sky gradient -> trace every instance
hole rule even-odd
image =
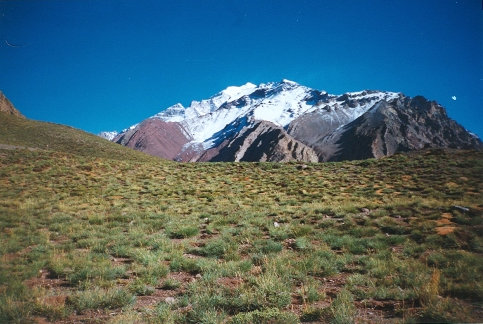
[[[247,82],[258,84],[286,78],[307,86],[335,94],[366,89],[402,92],[408,96],[422,95],[443,105],[450,116],[466,128],[482,137],[483,81],[483,12],[481,0],[290,0],[165,0],[0,0],[0,89],[27,118],[65,124],[95,133],[105,130],[121,130],[179,102],[186,106],[193,100],[205,99],[231,85],[241,85]]]

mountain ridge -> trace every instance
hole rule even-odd
[[[390,155],[400,151],[413,150],[429,147],[482,148],[481,141],[448,117],[443,107],[422,97],[410,98],[399,92],[368,90],[349,92],[339,95],[329,94],[325,91],[310,88],[284,78],[279,82],[262,83],[258,85],[249,82],[241,86],[230,86],[207,99],[192,102],[187,108],[178,103],[124,130],[116,135],[106,133],[114,142],[134,148],[156,156],[177,161],[237,161],[239,152],[232,145],[243,142],[238,140],[247,136],[250,128],[262,126],[258,122],[269,122],[263,124],[264,131],[260,135],[275,132],[279,133],[278,140],[285,143],[273,143],[263,146],[258,140],[258,145],[269,150],[264,154],[252,155],[251,161],[256,156],[265,161],[313,161],[312,151],[316,152],[319,161],[338,160],[345,157],[349,159],[362,159]],[[364,115],[366,122],[362,123],[369,133],[375,122],[368,112],[381,103],[393,103],[388,106],[384,104],[385,110],[398,110],[394,113],[401,118],[390,117],[389,111],[381,112],[386,117],[379,122],[390,123],[391,132],[398,132],[398,136],[373,135],[364,137],[361,130],[353,134],[354,138],[350,138],[348,131],[343,137],[344,143],[333,142],[336,138],[340,140],[342,129]],[[294,154],[287,146],[290,141],[296,141],[299,148],[308,154]],[[420,110],[433,105],[443,113],[421,115]],[[147,120],[164,126],[156,131],[146,129]],[[159,140],[165,145],[147,144],[154,138],[160,138],[164,132],[169,139]],[[357,142],[367,140],[371,142],[361,148]],[[342,154],[341,150],[357,152],[357,154]],[[130,140],[128,134],[137,134],[136,140]],[[423,120],[426,124],[420,127],[416,124]],[[251,143],[245,143],[239,147],[250,147]],[[410,129],[410,133],[396,129]],[[228,155],[228,148],[231,148],[232,155]],[[252,134],[249,141],[255,141]],[[390,149],[382,149],[389,144]],[[432,117],[441,119],[432,121]],[[437,141],[430,139],[434,135]],[[276,150],[277,156],[271,156]],[[434,124],[440,128],[430,127]],[[405,140],[404,136],[412,137]]]

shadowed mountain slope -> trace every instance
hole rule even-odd
[[[264,121],[260,121],[243,130],[231,139],[227,140],[213,149],[206,151],[199,161],[205,161],[219,162],[223,161],[270,162],[286,162],[293,161],[318,162],[317,156],[313,150],[300,142],[294,139],[286,133],[284,129],[269,122]]]
[[[467,131],[463,127],[447,116],[445,109],[435,102],[426,100],[422,95],[413,98],[403,97],[388,102],[382,101],[354,121],[330,133],[312,146],[319,155],[321,161],[334,161],[375,158],[391,155],[395,153],[419,150],[427,148],[481,149],[482,143],[477,137]]]

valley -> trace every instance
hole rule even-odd
[[[26,119],[2,96],[0,121],[0,323],[350,323],[480,322],[483,318],[480,302],[483,294],[482,223],[482,195],[483,151],[441,148],[394,154],[384,158],[325,163],[287,160],[283,163],[263,162],[174,162],[142,153],[71,127]],[[237,138],[245,156],[259,157],[267,153],[283,158],[282,144],[293,149],[292,157],[315,157],[314,153],[286,136],[281,136],[283,129],[262,121]],[[211,156],[233,155],[233,146],[226,145]],[[262,144],[260,134],[278,139],[278,145]],[[365,117],[360,124],[374,122]]]

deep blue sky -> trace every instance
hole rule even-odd
[[[482,136],[483,80],[483,13],[481,0],[216,0],[20,0],[10,1],[0,0],[0,88],[19,110],[29,118],[66,124],[96,133],[102,130],[121,130],[178,102],[188,105],[190,101],[207,98],[230,85],[276,81],[286,78],[308,86],[336,94],[366,89],[397,91],[412,96],[420,94],[445,106],[450,116],[468,129]]]

